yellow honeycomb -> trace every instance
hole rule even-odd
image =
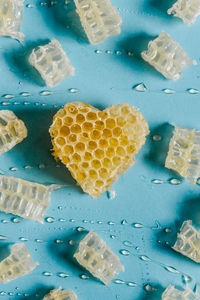
[[[148,133],[148,125],[144,119],[143,115],[138,110],[132,106],[127,104],[120,104],[117,106],[112,105],[103,111],[101,111],[85,103],[79,102],[66,103],[64,108],[59,110],[55,115],[53,119],[53,123],[50,128],[50,133],[52,140],[53,148],[53,152],[55,159],[60,159],[67,167],[73,177],[85,192],[96,198],[106,191],[119,177],[123,173],[135,163],[135,156],[145,142],[145,137]]]

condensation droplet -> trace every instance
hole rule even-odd
[[[125,284],[125,281],[124,281],[120,279],[115,279],[112,281],[116,284]]]
[[[57,220],[60,222],[66,222],[66,219],[60,218]]]
[[[157,289],[156,288],[149,284],[148,284],[144,285],[144,287],[145,291],[149,292],[153,292]]]
[[[84,280],[86,280],[90,278],[88,275],[84,274],[80,274],[79,277]]]
[[[27,4],[26,7],[29,8],[34,8],[36,7],[32,4]]]
[[[144,255],[139,256],[140,259],[144,261],[150,261],[151,260],[148,256]]]
[[[69,275],[65,273],[60,272],[60,273],[57,274],[58,277],[65,278],[69,277],[71,275]]]
[[[2,103],[1,101],[1,105],[6,106],[11,104],[12,103],[3,101]]]
[[[9,170],[14,172],[18,170],[18,168],[14,167],[10,167]]]
[[[123,249],[119,251],[122,255],[127,256],[131,255],[130,254],[130,252],[128,250],[124,249]]]
[[[21,221],[22,220],[16,217],[15,217],[10,220],[14,223],[20,223]]]
[[[22,104],[27,105],[31,104],[29,103],[31,102],[26,101]]]
[[[23,169],[29,170],[33,168],[32,166],[27,165],[23,167],[25,168]]]
[[[67,90],[71,93],[76,93],[80,91],[76,88],[71,88]]]
[[[39,106],[41,104],[38,102],[33,103],[36,105],[34,106]]]
[[[115,225],[115,222],[111,221],[107,221],[109,222],[106,224],[111,225]]]
[[[137,228],[144,228],[144,226],[140,223],[134,223],[133,222],[132,227]]]
[[[134,53],[132,51],[128,51],[127,54],[129,56],[134,56]]]
[[[3,291],[2,292],[1,290],[0,295],[3,296],[7,295],[7,293]]]
[[[180,273],[176,268],[169,266],[164,266],[164,270],[165,269],[170,272],[173,273]]]
[[[134,287],[138,285],[134,282],[127,282],[126,284],[130,287]]]
[[[24,241],[28,241],[28,239],[24,237],[19,237],[19,240]]]
[[[74,246],[76,245],[76,241],[74,240],[70,240],[68,241],[69,245]]]
[[[120,55],[122,55],[122,51],[118,50],[117,51],[116,49],[115,54]]]
[[[44,272],[42,273],[43,275],[48,277],[53,275],[53,273],[49,272]]]
[[[60,244],[64,243],[64,241],[60,239],[56,239],[55,242],[56,244]]]
[[[0,223],[2,223],[4,224],[9,223],[9,221],[4,219],[0,221],[2,222]]]
[[[165,227],[163,231],[166,233],[171,233],[172,232],[172,228],[166,227],[166,229]]]
[[[42,243],[44,241],[40,239],[35,239],[35,242],[40,243]]]
[[[44,90],[46,91],[41,91],[39,94],[42,96],[48,96],[53,94],[53,92],[52,91]]]
[[[54,223],[55,222],[55,218],[53,217],[49,217],[45,218],[45,221],[48,223]]]
[[[187,92],[190,94],[199,94],[199,90],[193,88],[189,88],[188,90],[187,88]]]
[[[16,101],[12,103],[15,105],[19,105],[21,103]]]
[[[193,281],[192,277],[186,274],[184,274],[183,273],[182,278],[183,283],[187,285],[187,284],[192,282]]]
[[[45,164],[39,164],[38,167],[40,169],[44,169],[45,168]]]
[[[125,219],[121,221],[122,226],[123,225],[127,225],[128,224],[127,219],[126,221]]]
[[[111,189],[107,191],[107,195],[108,199],[112,200],[115,199],[116,195],[116,191]]]
[[[76,227],[76,231],[79,232],[84,232],[85,230],[85,228],[80,226],[78,227]]]
[[[0,240],[7,240],[8,238],[6,236],[2,235],[0,235]]]
[[[81,221],[84,223],[89,223],[89,221],[84,219],[84,220]]]
[[[74,223],[76,221],[73,219],[71,219],[68,221]]]
[[[146,92],[147,90],[147,88],[144,83],[140,83],[134,86],[133,87],[134,90],[140,92]]]
[[[158,135],[155,135],[152,137],[153,141],[161,141],[162,140],[162,136]]]
[[[101,224],[100,225],[104,223],[101,221],[97,221],[97,224]]]
[[[10,99],[14,98],[14,95],[10,94],[6,94],[2,96],[2,97],[6,99]]]
[[[182,183],[180,179],[174,178],[173,178],[169,180],[169,183],[173,185],[178,185]]]
[[[127,241],[127,240],[123,242],[124,245],[128,247],[132,247],[133,245],[134,244],[130,241]]]
[[[104,52],[101,50],[95,50],[95,53],[98,54],[102,54]]]
[[[111,240],[112,239],[116,239],[116,235],[110,235]]]
[[[32,95],[28,92],[23,92],[19,94],[21,95],[20,96],[24,97],[28,97]]]
[[[155,184],[163,184],[165,182],[163,180],[157,179],[153,179],[151,182]]]
[[[110,50],[109,50],[104,51],[108,54],[111,54],[114,53]]]
[[[174,94],[176,91],[172,89],[167,88],[162,90],[165,94]]]

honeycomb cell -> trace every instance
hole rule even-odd
[[[65,126],[62,126],[60,130],[60,135],[65,137],[65,136],[69,135],[70,131],[69,127]]]
[[[68,290],[62,290],[59,288],[60,289],[55,289],[50,291],[50,293],[48,293],[48,294],[44,296],[43,300],[77,300],[77,296],[72,291]]]
[[[22,120],[18,119],[17,117],[12,111],[8,110],[1,110],[0,113],[0,154],[4,153],[10,150],[23,140],[23,139],[27,137],[27,129],[25,125]],[[54,135],[55,137],[55,133],[54,131]]]
[[[121,174],[134,164],[135,160],[135,156],[145,142],[145,138],[148,133],[148,126],[140,112],[130,105],[126,104],[121,104],[117,106],[111,106],[103,111],[101,111],[87,104],[79,102],[67,103],[63,109],[59,110],[53,119],[53,123],[50,128],[50,133],[52,140],[54,154],[55,158],[59,158],[69,169],[75,180],[79,183],[83,190],[94,197],[98,197],[104,192],[118,179]],[[57,121],[59,118],[62,121],[59,127]],[[69,128],[69,134],[65,128]]]

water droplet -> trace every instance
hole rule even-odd
[[[58,206],[58,209],[61,210],[64,208],[62,206]]]
[[[144,289],[148,292],[152,292],[156,290],[156,288],[149,284],[145,284],[147,285],[144,285]]]
[[[53,94],[53,92],[52,91],[44,90],[46,91],[41,91],[39,94],[42,96],[48,96]]]
[[[1,105],[6,106],[11,104],[12,103],[3,101],[2,103],[1,101]]]
[[[80,274],[79,277],[84,280],[86,280],[90,278],[88,275],[84,274]]]
[[[80,226],[78,227],[76,227],[76,231],[79,232],[84,232],[85,230],[85,228]]]
[[[144,255],[139,256],[140,259],[144,261],[150,261],[151,260],[148,256]]]
[[[28,241],[28,239],[24,237],[19,237],[19,240],[24,241]]]
[[[28,97],[32,95],[28,92],[23,92],[19,94],[21,95],[20,96],[24,97]]]
[[[10,94],[6,94],[2,96],[2,97],[6,99],[10,99],[14,98],[14,95]]]
[[[40,239],[35,239],[35,242],[40,243],[42,243],[44,241]]]
[[[170,272],[173,273],[180,273],[176,268],[169,266],[164,266],[164,270],[165,269]]]
[[[18,170],[18,168],[14,167],[10,167],[9,170],[14,172]]]
[[[27,165],[23,167],[25,168],[23,169],[29,170],[33,168],[32,166]]]
[[[131,255],[130,254],[130,252],[128,250],[124,249],[123,249],[119,251],[122,255],[127,256]]]
[[[13,296],[15,294],[12,292],[8,292],[9,297],[10,296]]]
[[[193,281],[192,277],[186,274],[184,274],[183,273],[182,278],[183,283],[187,285],[187,284],[192,282]]]
[[[172,89],[167,88],[162,90],[165,94],[174,94],[176,91]]]
[[[140,223],[134,223],[133,222],[132,227],[137,228],[144,228],[144,226]]]
[[[89,221],[87,220],[82,220],[83,223],[89,223]]]
[[[192,88],[188,89],[187,88],[187,92],[190,94],[198,94],[199,92],[199,90]]]
[[[111,225],[115,225],[115,222],[111,221],[107,221],[109,222],[106,224]]]
[[[67,220],[65,219],[61,218],[57,220],[60,222],[65,222]]]
[[[34,8],[36,7],[32,4],[27,4],[26,7],[29,8]]]
[[[103,224],[103,222],[101,221],[97,221],[97,224]]]
[[[9,221],[4,219],[0,221],[2,222],[0,223],[2,223],[4,224],[9,223]]]
[[[48,223],[54,223],[55,222],[55,218],[53,217],[49,217],[45,218],[45,221]]]
[[[121,221],[122,226],[123,225],[127,225],[128,224],[127,219],[126,221],[125,219]]]
[[[95,53],[98,54],[102,54],[104,52],[101,50],[95,50]]]
[[[127,241],[127,240],[123,242],[124,245],[128,247],[132,247],[133,245],[134,244],[130,241]]]
[[[68,221],[74,223],[76,221],[73,219],[71,219]]]
[[[2,235],[0,235],[0,240],[7,240],[8,238],[6,236]]]
[[[116,49],[115,54],[120,55],[122,55],[122,51],[118,50],[117,51]]]
[[[107,195],[108,199],[113,200],[116,196],[116,191],[111,189],[107,191]]]
[[[116,284],[125,284],[125,281],[124,281],[120,279],[116,279],[112,281]]]
[[[172,232],[172,228],[166,227],[166,229],[165,227],[163,231],[166,233],[171,233]]]
[[[174,178],[173,178],[169,180],[169,183],[173,185],[178,185],[182,183],[180,179]]]
[[[44,272],[42,273],[43,275],[49,277],[47,276],[52,276],[54,274],[50,272]]]
[[[110,235],[111,240],[112,239],[116,239],[116,236],[114,235]]]
[[[14,223],[20,223],[21,221],[22,220],[16,217],[15,217],[10,220]]]
[[[15,105],[19,105],[21,103],[16,101],[12,103]]]
[[[161,141],[162,140],[162,136],[158,135],[155,135],[152,137],[153,141]]]
[[[40,169],[44,169],[46,167],[45,164],[39,164],[38,167]]]
[[[57,274],[58,277],[65,278],[69,277],[71,275],[69,275],[65,273],[60,272],[60,273]]]
[[[74,240],[70,240],[68,241],[69,245],[74,246],[76,245],[76,241]]]
[[[133,87],[134,90],[140,92],[146,92],[147,90],[147,88],[144,83],[140,83],[134,86]]]
[[[134,53],[132,51],[128,51],[127,54],[129,56],[134,56]]]
[[[155,219],[155,226],[152,226],[152,230],[157,230],[162,228],[162,227],[157,219],[156,221]]]
[[[127,282],[126,284],[130,287],[134,287],[138,285],[134,282]]]
[[[1,290],[0,295],[3,296],[7,295],[7,293],[3,291],[2,292]]]
[[[111,54],[114,53],[110,50],[109,50],[104,51],[108,54]]]
[[[31,102],[26,101],[22,104],[27,105],[31,104],[29,103]]]
[[[165,182],[163,180],[159,179],[153,179],[151,182],[155,184],[163,184]]]
[[[38,102],[33,103],[36,105],[34,106],[37,106],[41,104]]]
[[[60,244],[64,243],[64,241],[60,239],[56,239],[55,242],[56,244]]]
[[[71,93],[76,93],[80,91],[76,88],[71,88],[67,90]]]

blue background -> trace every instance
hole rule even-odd
[[[0,294],[5,299],[40,299],[49,289],[61,286],[76,291],[78,299],[88,300],[113,299],[132,300],[159,299],[161,292],[170,284],[185,288],[183,274],[191,276],[189,285],[192,289],[199,279],[199,266],[193,262],[173,251],[166,245],[166,241],[172,243],[177,230],[183,220],[190,219],[198,226],[200,210],[199,185],[193,186],[181,179],[181,185],[173,185],[168,181],[172,178],[180,178],[170,170],[164,168],[164,161],[172,128],[169,124],[173,123],[190,128],[199,128],[200,94],[189,94],[188,89],[193,88],[200,89],[199,49],[200,43],[199,31],[200,25],[200,17],[192,27],[188,27],[180,20],[167,15],[166,11],[174,1],[164,0],[112,0],[123,20],[122,33],[118,36],[109,38],[102,44],[95,46],[90,45],[73,30],[74,26],[69,25],[75,18],[73,12],[63,11],[63,0],[52,6],[41,6],[39,1],[25,1],[24,20],[22,30],[26,36],[24,46],[9,38],[0,37],[0,81],[1,109],[12,109],[25,123],[28,129],[28,138],[9,152],[0,156],[0,168],[4,174],[44,183],[57,183],[69,185],[64,189],[53,192],[51,204],[47,212],[47,217],[53,217],[56,221],[42,225],[28,220],[19,219],[19,223],[14,223],[13,216],[0,213],[0,233],[9,239],[0,242],[0,257],[5,257],[8,246],[15,242],[21,242],[20,238],[27,238],[26,244],[34,260],[40,263],[33,273],[4,285],[0,284]],[[48,129],[58,108],[69,101],[85,101],[103,110],[108,105],[126,102],[139,108],[150,125],[150,134],[145,145],[137,156],[137,163],[111,187],[117,192],[116,198],[112,200],[105,194],[95,200],[80,191],[63,165],[55,163],[50,151],[51,147]],[[75,247],[69,245],[68,240],[80,238],[76,228],[80,226],[96,231],[107,243],[120,258],[125,267],[125,272],[117,275],[118,283],[112,282],[108,288],[90,276],[87,280],[80,279],[80,274],[88,274],[70,260]],[[76,69],[74,77],[67,78],[58,86],[50,90],[52,94],[45,96],[40,93],[46,89],[37,78],[26,62],[27,55],[34,46],[52,38],[58,39]],[[139,58],[139,53],[145,49],[148,41],[163,30],[170,34],[186,51],[192,59],[196,59],[198,64],[184,71],[183,78],[177,82],[168,81]],[[138,92],[132,87],[142,82],[148,87],[146,93]],[[147,293],[144,288],[145,284],[150,284],[156,289]],[[156,134],[162,135],[162,141],[153,141],[152,136]],[[174,89],[175,94],[166,94],[162,91],[166,88]],[[119,252],[126,248],[131,254],[126,256]],[[70,276],[62,279],[57,275],[63,272]],[[167,226],[173,229],[171,234],[164,231]],[[124,246],[124,240],[132,243],[131,247]],[[22,92],[29,92],[31,96],[23,97]],[[64,243],[56,244],[55,239],[61,239]],[[160,184],[154,184],[154,179],[162,180]],[[142,224],[139,229],[134,227],[134,223]],[[71,88],[77,89],[77,93],[70,93]],[[5,95],[12,95],[13,99],[6,99]],[[44,276],[43,272],[49,272],[51,276]],[[129,286],[128,282],[134,282],[135,286]],[[144,261],[142,255],[150,257]],[[133,56],[126,54],[133,51]],[[27,170],[25,166],[32,166]]]

